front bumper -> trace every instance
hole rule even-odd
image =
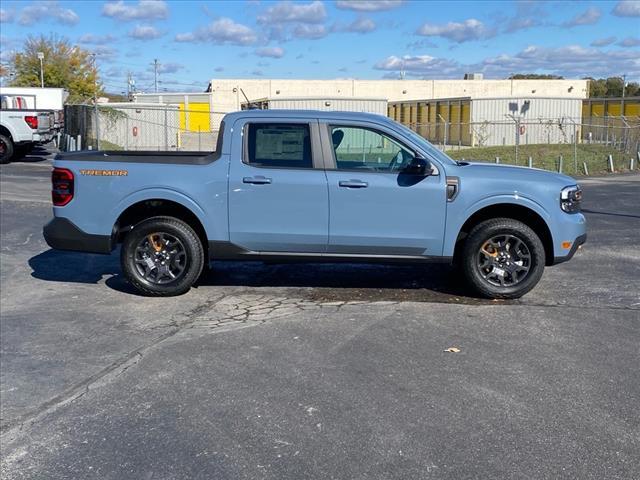
[[[112,240],[110,235],[101,235],[89,234],[80,229],[72,222],[66,218],[62,217],[55,217],[43,227],[43,235],[46,242],[53,249],[77,251],[93,253],[109,254],[112,250]]]
[[[571,260],[579,248],[585,243],[587,238],[587,233],[581,235],[575,239],[569,252],[566,256],[558,257],[554,257],[554,265],[565,262]]]

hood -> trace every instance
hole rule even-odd
[[[566,186],[577,184],[577,180],[567,175],[541,169],[528,167],[479,162],[468,162],[458,166],[459,175],[464,178],[468,176],[472,177],[496,180],[524,182],[526,183],[535,182],[551,184],[562,188]]]

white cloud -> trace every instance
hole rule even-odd
[[[602,15],[601,11],[594,7],[590,7],[582,13],[577,15],[569,21],[564,23],[563,25],[569,27],[584,25],[592,25],[598,22]]]
[[[590,49],[575,45],[561,47],[549,48],[530,46],[515,55],[501,55],[485,59],[477,67],[481,71],[498,76],[506,76],[511,73],[530,72],[539,72],[560,75],[567,77],[582,77],[586,76],[603,77],[610,76],[614,73],[623,71],[632,76],[640,75],[640,58],[635,51],[609,50],[604,56],[599,49]]]
[[[590,45],[594,47],[600,47],[607,46],[612,44],[618,39],[614,36],[609,36],[611,37],[607,37],[599,39],[594,40]]]
[[[537,18],[531,17],[513,17],[508,23],[505,29],[505,32],[510,33],[517,31],[529,29],[535,27],[539,26],[543,23]]]
[[[294,37],[304,39],[318,39],[322,38],[326,36],[328,32],[324,25],[318,25],[298,24],[293,31]]]
[[[271,6],[262,14],[258,16],[257,21],[261,24],[303,23],[308,24],[317,24],[322,23],[326,20],[327,14],[323,2],[317,0],[307,4],[297,3],[287,1],[283,1]]]
[[[160,31],[154,27],[149,25],[138,25],[128,33],[129,37],[140,40],[152,40],[161,37],[164,33]]]
[[[103,4],[102,15],[122,21],[131,21],[136,20],[149,21],[167,19],[169,13],[168,6],[164,0],[139,0],[137,4],[126,3],[122,0],[114,1]]]
[[[278,47],[265,47],[256,49],[255,54],[261,57],[278,58],[282,58],[285,52],[282,48]]]
[[[13,21],[14,14],[13,11],[7,10],[3,8],[0,8],[0,23],[9,23]]]
[[[447,59],[437,58],[427,55],[422,55],[412,56],[406,55],[401,57],[395,56],[390,56],[374,65],[375,69],[399,73],[403,71],[413,76],[430,77],[460,75],[462,71],[460,63]],[[394,78],[395,73],[389,76],[389,78]]]
[[[52,20],[65,25],[74,25],[78,23],[80,19],[78,15],[73,10],[61,7],[57,1],[48,2],[44,1],[38,1],[25,7],[21,10],[18,21],[21,25],[28,26],[44,21]]]
[[[336,8],[343,9],[364,12],[368,12],[389,10],[400,7],[404,2],[404,0],[338,0],[336,3]]]
[[[374,31],[376,28],[376,23],[371,19],[363,17],[360,17],[353,22],[347,26],[346,30],[350,32],[359,33],[368,33]]]
[[[168,63],[160,64],[158,67],[158,73],[166,73],[170,74],[172,73],[176,73],[184,68],[183,64],[169,62]]]
[[[176,34],[175,40],[179,42],[206,42],[216,44],[249,45],[255,43],[257,39],[257,35],[252,29],[245,25],[237,23],[228,18],[220,18],[207,26],[200,28],[193,32]]]
[[[84,34],[79,37],[78,40],[79,43],[87,44],[102,45],[114,42],[116,39],[113,35],[109,34],[103,35],[99,35],[88,33],[89,34]]]
[[[614,8],[611,13],[616,16],[623,17],[640,17],[640,1],[636,0],[623,0],[618,2]]]
[[[618,43],[619,46],[626,47],[635,47],[640,46],[640,38],[628,37]]]
[[[464,72],[483,72],[487,78],[506,78],[513,73],[539,73],[559,75],[568,78],[582,78],[588,76],[604,78],[624,72],[630,77],[640,76],[640,57],[636,51],[620,49],[607,51],[605,56],[601,50],[573,45],[550,48],[530,46],[513,55],[503,54],[488,58],[472,64],[462,64],[452,60],[423,55],[415,56],[390,56],[373,65],[375,69],[387,71],[384,78],[399,78],[399,71],[405,71],[407,75],[426,78],[461,78]]]
[[[475,40],[487,39],[495,36],[495,30],[487,27],[480,21],[472,18],[468,19],[461,23],[457,22],[450,22],[445,25],[423,24],[416,33],[423,36],[434,36],[443,38],[460,43]]]

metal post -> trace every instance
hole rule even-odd
[[[497,155],[495,158],[495,163],[498,164],[500,163],[500,159]]]
[[[519,148],[520,134],[520,120],[521,119],[517,118],[515,124],[515,165],[519,164],[518,163]]]
[[[41,88],[44,88],[43,68],[43,66],[44,52],[39,52],[38,51],[37,56],[40,62],[40,74],[41,84]]]
[[[608,155],[608,162],[611,174],[612,173],[614,172],[614,167],[612,155],[610,155],[612,154]]]
[[[533,168],[533,161],[531,156],[529,156],[528,159],[528,166],[529,168]]]
[[[587,166],[587,163],[585,162],[583,162],[583,166],[585,175],[588,176],[589,174]]]
[[[630,160],[630,165],[629,170],[632,171],[634,170],[634,160],[635,160],[632,156]]]
[[[165,146],[165,151],[169,151],[168,141],[169,143],[168,134],[168,116],[167,109],[165,106],[164,113],[164,126]]]
[[[574,172],[577,173],[578,164],[577,157],[577,146],[578,140],[577,133],[577,129],[575,119],[573,122],[573,129],[574,149]]]
[[[82,137],[79,133],[77,136],[76,142],[77,141],[78,150],[82,150]]]
[[[125,117],[125,150],[128,150],[129,148],[129,119],[128,112]]]
[[[94,110],[96,126],[96,149],[100,151],[100,134],[98,101],[97,97],[98,91],[97,76],[98,74],[97,69],[97,65],[96,54],[92,52],[94,71]]]
[[[561,173],[562,173],[563,167],[563,156],[561,155],[559,156],[558,167],[558,172]]]

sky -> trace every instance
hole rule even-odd
[[[159,62],[159,91],[203,91],[212,78],[344,78],[375,79],[392,78],[435,79],[462,78],[466,72],[483,73],[486,78],[506,78],[513,73],[537,73],[561,75],[567,78],[626,76],[629,81],[640,81],[640,0],[604,1],[457,1],[365,0],[268,1],[262,0],[186,1],[140,0],[136,1],[0,1],[0,61],[5,64],[29,35],[56,34],[96,54],[102,80],[107,91],[118,93],[125,91],[129,72],[139,91],[154,91],[154,58]]]

